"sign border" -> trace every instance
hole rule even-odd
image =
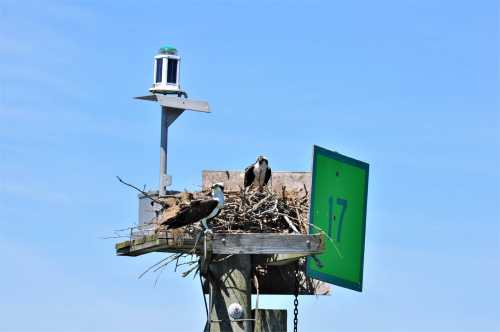
[[[364,162],[318,146],[313,144],[313,159],[312,172],[309,217],[309,235],[314,231],[311,220],[314,209],[314,195],[316,172],[315,173],[316,161],[316,155],[319,154],[329,157],[338,161],[344,162],[353,166],[358,167],[366,171],[365,198],[363,223],[362,227],[361,256],[360,277],[360,281],[359,283],[333,276],[317,271],[310,269],[311,257],[307,257],[306,272],[308,276],[317,279],[342,287],[362,292],[364,260],[366,225],[368,191],[369,173],[369,164]]]

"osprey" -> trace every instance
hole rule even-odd
[[[262,189],[268,182],[272,175],[271,169],[268,165],[268,160],[263,156],[259,156],[254,164],[249,166],[245,169],[244,182],[244,187],[248,187],[254,184],[258,187],[261,192]]]
[[[224,187],[222,183],[217,183],[212,186],[211,198],[204,200],[198,200],[192,201],[190,205],[184,208],[175,216],[166,220],[161,224],[166,224],[167,229],[173,229],[198,222],[201,222],[206,231],[210,231],[206,221],[217,216],[224,205]]]

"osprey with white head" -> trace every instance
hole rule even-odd
[[[166,220],[161,224],[167,226],[167,229],[173,229],[177,228],[198,222],[202,224],[206,231],[211,231],[207,224],[207,221],[217,216],[224,205],[224,187],[223,183],[215,183],[211,189],[211,198],[203,200],[198,200],[192,201],[190,205],[184,208],[172,218]]]
[[[205,229],[209,229],[209,228],[206,222],[211,219],[217,216],[220,212],[224,205],[224,187],[223,183],[217,183],[212,186],[211,191],[211,195],[213,199],[213,200],[217,201],[217,205],[208,216],[202,219],[201,222]]]
[[[264,188],[262,187],[266,186],[272,174],[271,168],[269,166],[267,158],[261,155],[257,159],[255,163],[249,166],[245,170],[244,183],[244,187],[248,187],[253,184],[258,186],[260,192]]]

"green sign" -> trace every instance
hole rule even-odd
[[[311,202],[309,218],[311,234],[322,231],[325,236],[325,250],[322,254],[307,258],[307,275],[319,280],[358,291],[362,291],[365,232],[369,165],[363,162],[314,145],[311,198]]]

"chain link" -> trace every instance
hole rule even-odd
[[[298,302],[299,284],[299,264],[297,263],[295,274],[295,284],[294,303],[294,321],[293,319],[294,326],[294,330],[292,331],[297,332],[298,330],[298,308],[299,300]]]
[[[295,295],[294,304],[294,321],[293,319],[294,325],[294,332],[297,332],[298,330],[298,297],[299,296]]]

